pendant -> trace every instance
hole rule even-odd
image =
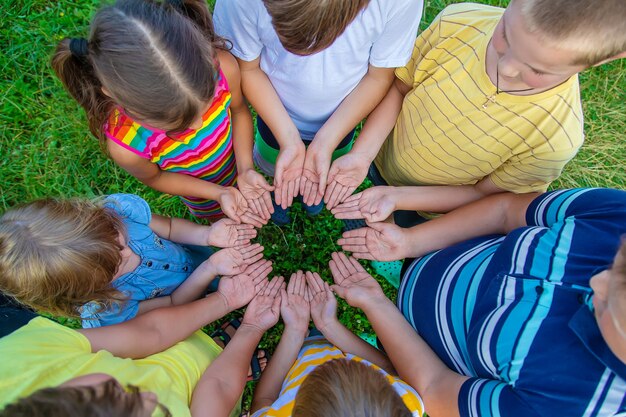
[[[489,103],[496,103],[496,97],[497,93],[495,93],[491,95],[486,97],[486,99],[482,106],[483,109],[486,109]]]

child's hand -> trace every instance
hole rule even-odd
[[[307,287],[303,271],[299,271],[291,275],[287,289],[281,289],[281,302],[280,311],[287,330],[288,328],[305,334],[307,332],[310,319],[310,313],[309,302],[307,299]]]
[[[293,199],[298,195],[300,189],[300,184],[305,157],[305,148],[304,143],[300,142],[289,146],[281,147],[276,161],[275,176],[274,180],[276,204],[280,205],[284,210],[293,204]]]
[[[246,200],[251,211],[258,216],[265,220],[269,220],[271,215],[274,211],[270,193],[275,188],[268,184],[264,177],[253,169],[249,169],[238,173],[237,185]]]
[[[307,150],[302,173],[302,178],[300,184],[300,193],[303,197],[303,202],[309,206],[319,204],[322,200],[324,196],[328,174],[331,162],[331,155],[323,149],[318,148],[313,141]]]
[[[382,261],[391,261],[403,259],[407,257],[407,250],[410,246],[407,236],[407,231],[394,224],[384,222],[372,223],[367,222],[368,227],[348,231],[343,233],[342,238],[337,241],[344,251],[351,252],[355,258]]]
[[[238,224],[232,219],[225,218],[218,221],[209,226],[207,230],[207,234],[206,245],[225,248],[247,245],[250,243],[250,240],[256,237],[257,233],[253,225],[247,224]]]
[[[337,219],[364,219],[370,222],[380,222],[386,220],[396,209],[396,203],[392,192],[393,187],[379,186],[366,189],[362,192],[349,197],[342,203],[330,210]]]
[[[218,275],[235,275],[243,273],[249,265],[262,259],[263,255],[263,247],[257,243],[256,244],[233,248],[229,248],[220,250],[211,255],[207,262],[209,262]]]
[[[268,220],[264,220],[250,211],[246,200],[239,190],[233,187],[225,187],[223,192],[218,196],[218,201],[224,214],[234,221],[238,224],[247,223],[259,228],[266,224]]]
[[[222,276],[219,283],[217,292],[223,297],[229,310],[234,310],[242,307],[249,303],[256,294],[264,287],[267,277],[272,270],[271,261],[265,260],[261,260],[248,266],[243,273],[233,276]]]
[[[336,294],[345,299],[348,304],[354,307],[362,308],[368,303],[381,298],[387,299],[377,281],[370,275],[365,270],[354,258],[349,258],[344,254],[340,252],[336,252],[331,255],[332,259],[329,263],[330,268],[335,284],[330,287]]]
[[[264,332],[274,326],[278,321],[280,314],[281,292],[284,288],[284,277],[274,277],[271,282],[265,281],[265,285],[261,288],[260,292],[252,299],[246,310],[242,323],[256,327]]]
[[[306,276],[308,296],[310,303],[311,316],[316,328],[322,332],[332,324],[337,321],[337,302],[335,296],[331,290],[329,285],[316,273],[312,273],[307,271]]]
[[[332,209],[349,197],[364,180],[368,174],[369,165],[367,157],[353,152],[350,152],[338,158],[331,165],[328,176],[328,185],[325,193],[324,200],[328,209]]]

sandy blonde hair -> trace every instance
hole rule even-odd
[[[287,51],[299,55],[309,55],[327,48],[343,33],[346,28],[368,4],[370,0],[262,0],[272,20],[272,24],[282,45]]]
[[[119,234],[125,234],[125,228],[121,220],[115,212],[98,203],[77,199],[67,200],[45,199],[9,210],[0,219],[0,290],[27,306],[53,314],[74,317],[79,315],[79,307],[90,301],[98,301],[104,307],[123,299],[122,295],[112,286],[111,282],[121,261]]]
[[[529,30],[544,36],[549,43],[557,47],[581,54],[572,64],[591,66],[626,51],[626,1],[622,0],[512,0],[521,3],[521,10]]]
[[[298,390],[292,415],[294,417],[411,417],[411,413],[398,394],[382,374],[371,367],[360,362],[347,359],[334,359],[315,368],[306,378]]]

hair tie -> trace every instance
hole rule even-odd
[[[72,55],[78,58],[86,58],[88,54],[88,43],[87,39],[83,38],[70,38],[69,48]]]

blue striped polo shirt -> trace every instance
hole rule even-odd
[[[531,202],[526,214],[527,226],[516,229],[505,236],[487,236],[473,239],[416,259],[408,269],[400,288],[398,304],[405,317],[438,355],[451,369],[470,377],[461,387],[458,404],[461,416],[491,417],[578,416],[588,417],[626,415],[626,366],[610,350],[602,338],[593,314],[590,277],[611,266],[626,229],[626,192],[606,189],[575,189],[546,193]]]

